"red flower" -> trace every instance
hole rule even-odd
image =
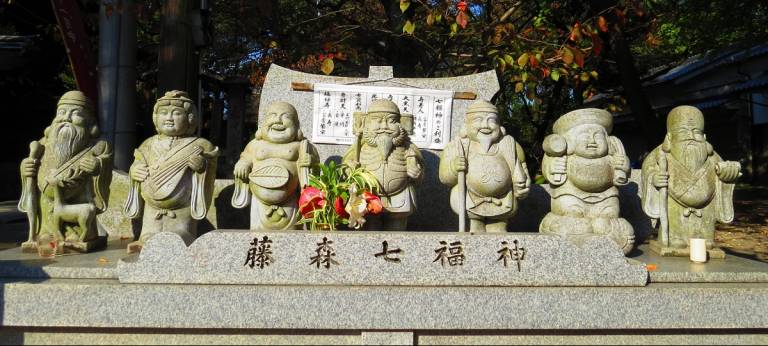
[[[380,197],[374,194],[367,191],[363,191],[362,197],[366,200],[367,204],[367,209],[371,214],[376,215],[381,213],[383,209],[383,205]]]
[[[458,10],[463,12],[466,11],[467,7],[467,5],[466,1],[459,1],[456,6]]]
[[[341,197],[337,197],[334,201],[334,207],[336,214],[342,218],[347,218],[350,216],[349,215],[345,209],[344,201]]]
[[[314,187],[308,186],[302,190],[301,194],[298,202],[300,211],[303,216],[308,218],[311,217],[313,212],[324,207],[326,202],[325,198],[325,194],[320,190]]]

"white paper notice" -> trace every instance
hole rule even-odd
[[[411,88],[364,86],[351,85],[323,84],[314,84],[313,128],[312,142],[330,144],[353,144],[354,136],[352,132],[353,124],[353,112],[365,112],[368,106],[373,100],[382,98],[390,100],[397,104],[402,113],[413,114],[413,133],[410,137],[412,142],[420,148],[433,149],[443,149],[450,138],[451,115],[453,96],[453,91]]]

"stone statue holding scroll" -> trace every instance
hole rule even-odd
[[[219,149],[205,139],[195,136],[198,119],[197,110],[194,103],[184,91],[170,91],[156,101],[153,111],[153,121],[158,134],[145,140],[134,153],[135,159],[129,171],[131,184],[124,210],[125,215],[131,218],[142,218],[142,230],[139,240],[128,244],[128,252],[139,252],[145,241],[156,233],[167,231],[179,234],[188,245],[196,238],[197,221],[205,218],[211,201],[216,170],[216,159]]]
[[[531,187],[522,147],[516,143],[513,137],[506,135],[505,130],[500,124],[496,107],[488,101],[478,100],[468,107],[465,122],[458,137],[453,139],[446,147],[440,158],[439,177],[441,182],[452,187],[450,197],[451,208],[458,214],[466,213],[470,224],[470,232],[506,232],[507,221],[517,212],[518,200],[526,197]]]
[[[547,214],[540,224],[540,232],[577,237],[593,234],[604,234],[615,241],[626,254],[632,249],[635,237],[632,226],[623,218],[619,217],[619,192],[617,187],[627,184],[630,171],[628,158],[619,139],[610,135],[612,128],[612,115],[605,110],[589,108],[570,112],[560,117],[553,125],[553,133],[545,138],[543,145],[545,154],[542,165],[543,174],[552,188],[551,212]]]
[[[300,189],[307,184],[310,171],[319,161],[316,149],[302,134],[296,109],[288,102],[275,102],[269,105],[262,125],[257,131],[253,140],[248,143],[234,169],[235,189],[232,200],[232,205],[237,208],[242,208],[252,203],[250,229],[255,230],[275,230],[294,229],[300,217],[297,203]]]
[[[21,162],[22,194],[18,208],[28,214],[30,228],[28,241],[22,244],[22,251],[36,252],[38,236],[49,235],[64,247],[56,246],[58,252],[65,248],[81,252],[91,251],[106,244],[106,237],[99,237],[96,224],[96,215],[106,210],[109,196],[109,186],[112,176],[112,153],[108,142],[98,140],[99,131],[91,102],[81,91],[69,91],[60,98],[52,124],[45,129],[43,139],[30,143],[30,155]]]
[[[407,224],[407,217],[415,211],[416,207],[415,185],[423,179],[424,171],[424,163],[419,149],[410,141],[409,134],[412,130],[412,119],[409,114],[401,116],[399,109],[394,102],[384,99],[379,99],[371,102],[366,113],[355,113],[354,133],[357,137],[355,142],[343,157],[343,162],[351,166],[361,166],[376,176],[380,186],[380,196],[385,210],[380,216],[369,216],[366,228],[372,230],[405,231]]]
[[[673,248],[687,248],[689,238],[704,238],[708,249],[713,249],[715,222],[730,223],[734,218],[733,201],[733,193],[735,182],[740,175],[740,163],[732,161],[725,161],[716,153],[704,134],[704,117],[700,110],[691,106],[680,106],[671,110],[667,119],[667,133],[663,143],[652,151],[645,159],[642,166],[643,184],[641,191],[643,209],[649,217],[666,221],[667,225],[660,225],[660,239],[667,236],[668,243],[661,246]],[[665,230],[668,226],[668,234],[662,234]]]

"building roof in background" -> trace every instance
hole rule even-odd
[[[700,75],[706,72],[721,66],[740,62],[752,58],[768,54],[768,42],[745,49],[741,48],[730,48],[722,50],[708,52],[691,57],[681,64],[675,67],[645,83],[644,86],[649,86],[667,82],[680,83]]]

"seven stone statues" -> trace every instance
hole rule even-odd
[[[740,175],[740,163],[731,161],[724,161],[714,150],[704,134],[704,116],[697,108],[689,106],[680,106],[671,110],[667,119],[667,133],[663,143],[652,151],[645,159],[642,167],[643,185],[641,190],[643,209],[649,217],[662,221],[659,234],[660,242],[657,246],[678,249],[687,247],[689,238],[705,238],[708,250],[714,247],[714,230],[716,221],[727,223],[733,221],[733,192],[735,182]]]
[[[106,211],[109,194],[109,186],[112,176],[112,152],[107,142],[97,140],[99,133],[91,101],[80,91],[69,91],[60,98],[52,124],[45,129],[43,138],[30,144],[30,155],[21,162],[21,173],[23,184],[19,208],[28,214],[30,228],[28,241],[22,244],[22,251],[36,251],[37,241],[40,236],[47,235],[54,241],[66,248],[82,252],[91,251],[106,244],[105,237],[99,237],[96,222],[96,214]],[[61,252],[62,246],[55,245],[56,251]]]
[[[183,91],[170,91],[156,101],[153,112],[153,121],[158,134],[145,140],[134,153],[135,160],[130,169],[131,186],[125,206],[124,213],[131,218],[137,218],[143,215],[141,237],[128,245],[128,252],[139,252],[146,239],[161,231],[169,231],[179,234],[188,245],[196,236],[197,220],[205,219],[211,200],[216,170],[216,160],[218,149],[205,139],[194,136],[198,120],[198,115],[194,103]]]
[[[440,159],[439,172],[440,181],[452,187],[450,201],[452,209],[459,215],[466,213],[470,221],[470,232],[506,232],[507,221],[515,214],[518,205],[517,200],[526,197],[529,191],[530,183],[522,147],[510,136],[506,135],[503,126],[501,128],[495,104],[480,99],[468,107],[464,125],[458,138],[454,138],[443,151]],[[467,174],[460,177],[462,171]]]
[[[552,211],[545,216],[540,225],[540,232],[559,234],[575,237],[591,234],[605,234],[619,244],[625,254],[631,250],[634,242],[634,232],[632,226],[624,219],[619,217],[619,194],[617,186],[628,184],[629,163],[622,144],[618,138],[609,135],[612,128],[612,116],[608,111],[597,109],[581,109],[564,114],[553,125],[553,133],[545,138],[543,145],[545,153],[542,165],[542,172],[552,188]]]
[[[29,215],[29,240],[21,245],[24,251],[35,251],[44,236],[58,252],[67,247],[85,253],[105,244],[105,238],[97,236],[96,215],[106,210],[112,171],[112,151],[106,142],[97,140],[98,130],[90,101],[78,90],[62,95],[54,119],[41,140],[30,143],[30,155],[21,162],[22,194],[18,208]],[[740,163],[722,160],[703,135],[704,117],[696,107],[680,106],[669,112],[665,141],[651,152],[643,162],[641,195],[644,212],[660,223],[659,240],[651,246],[661,254],[683,255],[690,238],[704,238],[708,249],[714,249],[714,223],[733,221],[733,189],[740,174]],[[634,245],[633,227],[619,215],[619,186],[627,184],[630,164],[619,139],[611,135],[612,114],[600,109],[581,109],[563,115],[553,124],[553,133],[545,138],[542,172],[552,188],[551,212],[541,221],[540,232],[579,237],[604,233],[628,253]],[[129,252],[139,251],[146,239],[163,230],[178,233],[188,245],[195,238],[197,221],[205,217],[211,201],[218,149],[207,140],[194,136],[199,118],[194,103],[184,92],[172,91],[157,100],[152,117],[158,134],[144,141],[135,152],[135,161],[130,169],[131,185],[124,211],[131,219],[143,216],[141,237],[127,246]],[[522,147],[500,126],[497,109],[491,102],[479,100],[469,106],[461,132],[442,152],[439,167],[439,180],[451,188],[450,206],[463,218],[468,217],[472,232],[506,232],[507,221],[518,211],[518,200],[525,198],[531,187]],[[311,168],[319,161],[316,149],[301,133],[297,110],[287,102],[275,102],[268,107],[266,117],[254,139],[247,145],[235,167],[235,190],[231,204],[239,209],[252,203],[251,229],[294,229],[299,218],[297,200],[301,187],[307,184]],[[355,113],[354,132],[358,138],[342,158],[346,165],[368,169],[378,180],[385,213],[368,221],[368,229],[405,231],[408,216],[416,210],[415,187],[424,177],[424,162],[418,148],[409,141],[411,117],[401,113],[394,102],[379,99],[372,102],[366,113]]]
[[[234,169],[235,183],[235,191],[232,198],[232,205],[237,208],[246,207],[251,201],[251,195],[253,195],[250,226],[252,230],[263,229],[276,230],[293,229],[300,217],[297,202],[301,187],[307,184],[310,168],[320,160],[315,149],[303,135],[300,129],[297,111],[291,104],[284,102],[276,102],[269,105],[266,116],[254,139],[248,143]]]
[[[401,122],[401,114],[395,102],[379,98],[370,104],[365,114],[356,114],[355,131],[358,138],[343,157],[343,162],[351,166],[360,165],[376,176],[380,186],[380,194],[384,207],[384,212],[379,216],[370,216],[365,227],[372,230],[381,230],[404,231],[407,224],[407,217],[415,211],[416,205],[415,185],[422,180],[424,173],[424,163],[419,149],[409,140],[409,130]]]

